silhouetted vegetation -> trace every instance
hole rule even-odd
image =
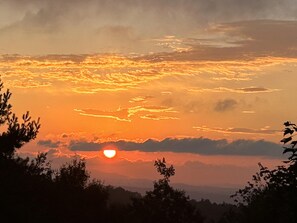
[[[283,164],[272,171],[260,164],[260,171],[256,173],[246,187],[240,190],[234,195],[237,206],[229,204],[218,204],[212,203],[208,200],[195,201],[190,199],[183,190],[174,189],[170,184],[170,178],[176,174],[173,165],[168,166],[164,158],[160,160],[156,160],[154,165],[162,177],[153,183],[153,190],[149,191],[143,196],[137,193],[118,188],[103,185],[100,181],[90,179],[90,175],[86,169],[86,163],[84,159],[75,158],[70,162],[63,165],[57,170],[53,170],[47,159],[47,153],[39,153],[35,159],[21,158],[15,151],[36,137],[40,128],[39,119],[32,121],[28,112],[24,114],[21,121],[12,112],[12,106],[9,102],[11,94],[8,90],[2,94],[3,85],[0,81],[0,125],[3,130],[0,137],[0,222],[69,222],[73,223],[77,222],[144,223],[160,222],[165,223],[208,223],[217,222],[221,223],[244,222],[297,222],[297,142],[293,137],[297,130],[297,126],[289,122],[285,122],[284,137],[281,142],[288,146],[284,146],[284,154],[289,154],[288,159]]]
[[[50,164],[46,159],[46,153],[39,154],[35,159],[23,158],[14,153],[26,143],[35,139],[40,127],[39,120],[33,122],[28,112],[23,115],[21,123],[12,110],[12,106],[9,102],[11,95],[8,89],[6,92],[0,94],[0,124],[4,130],[0,136],[0,196],[1,200],[0,205],[0,222],[97,222],[105,219],[107,212],[107,204],[108,195],[107,188],[97,181],[89,181],[89,175],[86,170],[84,160],[74,159],[71,163],[63,165],[59,170],[55,171],[51,168]],[[4,89],[1,82],[0,90]]]
[[[278,166],[276,169],[270,170],[259,163],[260,171],[253,176],[252,182],[248,182],[248,184],[245,188],[240,190],[233,196],[238,204],[239,210],[236,214],[228,215],[234,219],[225,222],[276,222],[274,223],[283,222],[289,223],[297,222],[297,147],[296,149],[297,141],[293,140],[294,134],[297,130],[296,125],[285,121],[284,137],[281,142],[288,146],[284,146],[284,150],[283,153],[289,155],[288,160],[284,161],[284,165]]]
[[[218,222],[222,219],[223,215],[225,218],[226,213],[232,212],[232,211],[237,209],[235,205],[232,204],[222,203],[221,204],[213,203],[209,200],[207,199],[202,199],[199,201],[193,200],[189,201],[192,203],[205,219],[204,223],[213,223]]]
[[[9,102],[11,94],[8,90],[2,94],[3,84],[0,82],[0,124],[3,130],[0,137],[0,222],[123,222],[202,222],[202,218],[183,191],[175,190],[169,185],[170,177],[176,173],[172,165],[168,169],[164,161],[156,161],[155,166],[164,178],[154,183],[154,190],[149,192],[143,197],[136,193],[126,191],[120,188],[115,188],[111,186],[104,186],[100,181],[90,180],[90,175],[86,169],[85,160],[76,158],[69,163],[64,164],[57,170],[53,170],[47,159],[47,153],[41,153],[34,159],[20,157],[15,151],[36,137],[40,128],[39,119],[33,122],[28,112],[23,115],[21,123],[12,110],[12,106]]]
[[[169,185],[170,177],[175,174],[175,170],[173,166],[167,167],[164,157],[163,160],[159,160],[155,161],[155,166],[157,170],[163,177],[163,178],[155,182],[153,191],[148,191],[144,197],[139,199],[135,199],[132,206],[134,210],[134,215],[136,222],[142,222],[146,223],[153,222],[176,223],[191,222],[197,222],[198,223],[203,222],[203,218],[195,207],[190,201],[188,196],[186,196],[184,191],[174,189]]]

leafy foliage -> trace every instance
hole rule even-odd
[[[70,185],[77,188],[81,188],[82,189],[86,187],[88,180],[90,177],[89,173],[86,170],[86,165],[85,161],[77,158],[75,158],[71,163],[62,165],[62,166],[56,174],[55,178],[55,182],[59,184],[68,185]]]
[[[288,146],[284,146],[283,154],[289,154],[288,160],[284,161],[284,165],[278,166],[276,169],[270,170],[259,163],[260,171],[254,175],[253,174],[252,182],[248,182],[248,184],[245,188],[240,190],[233,196],[241,210],[241,222],[297,222],[297,151],[296,146],[297,142],[293,140],[295,135],[294,134],[297,130],[296,125],[289,122],[284,122],[284,138],[280,141],[285,145],[290,145]]]
[[[283,136],[285,137],[280,141],[283,142],[285,144],[289,144],[289,146],[285,146],[284,149],[283,153],[289,153],[290,155],[287,162],[286,160],[285,163],[290,163],[294,165],[297,161],[297,150],[296,146],[297,144],[297,140],[293,140],[294,134],[295,133],[297,132],[297,126],[294,124],[288,121],[284,123],[284,125],[285,127]]]
[[[40,127],[39,120],[35,121],[35,120],[31,121],[31,118],[28,111],[22,116],[22,120],[21,124],[16,116],[11,110],[13,106],[9,102],[11,95],[10,91],[8,90],[2,94],[1,92],[3,88],[3,84],[0,80],[0,125],[6,125],[8,129],[0,134],[0,155],[10,157],[14,155],[15,149],[18,149],[26,143],[36,138]]]

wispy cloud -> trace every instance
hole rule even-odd
[[[247,114],[255,114],[256,112],[252,110],[245,110],[243,111],[242,112],[242,113]]]
[[[268,135],[275,134],[281,132],[278,130],[270,129],[270,127],[264,127],[260,129],[242,128],[236,127],[226,128],[222,128],[216,127],[212,128],[205,126],[195,126],[192,128],[194,128],[200,131],[210,131],[214,132],[227,133],[232,134],[230,133],[243,134],[257,134]]]
[[[147,95],[149,96],[138,96],[133,98],[128,101],[131,103],[144,103],[148,102],[148,100],[155,98],[152,96]]]
[[[224,92],[239,93],[243,93],[247,94],[252,93],[269,93],[277,91],[279,91],[279,89],[271,89],[263,87],[257,87],[251,86],[251,87],[233,88],[220,87],[210,88],[196,88],[188,89],[189,92],[202,92],[219,93]]]
[[[154,120],[158,121],[156,120],[176,120],[180,119],[178,117],[168,116],[160,116],[151,114],[147,114],[147,115],[140,116],[140,118],[145,119]]]
[[[288,60],[276,60],[275,58],[257,59],[253,61],[222,61],[218,62],[210,61],[158,61],[143,60],[138,57],[133,57],[108,54],[102,54],[100,55],[60,55],[34,56],[4,55],[0,56],[0,70],[2,77],[11,87],[26,88],[41,88],[46,86],[52,91],[60,91],[61,87],[70,93],[87,94],[95,94],[101,92],[115,92],[132,90],[137,90],[150,87],[149,83],[156,83],[157,81],[170,80],[177,83],[178,78],[184,78],[201,77],[207,74],[212,79],[224,81],[224,78],[229,80],[246,81],[247,76],[250,80],[257,76],[258,70],[268,65],[283,63]],[[223,92],[246,93],[260,93],[277,91],[279,89],[271,89],[259,86],[247,86],[249,87],[235,88],[220,87],[208,88],[190,88],[189,91],[194,92]],[[145,101],[150,99],[149,95],[135,97],[129,101]],[[173,91],[160,89],[163,95]]]
[[[131,122],[133,118],[138,117],[144,119],[159,120],[172,119],[170,120],[179,119],[178,117],[173,116],[169,116],[169,114],[175,114],[178,112],[174,110],[173,109],[173,108],[161,106],[133,106],[135,107],[124,108],[120,108],[115,111],[104,111],[92,109],[73,109],[81,115],[102,118],[108,118],[115,119],[119,121],[124,121]]]
[[[80,115],[93,117],[102,118],[109,118],[114,119],[118,121],[125,121],[129,122],[131,121],[128,116],[129,116],[128,109],[119,109],[115,111],[103,111],[92,109],[74,109],[74,111],[78,112]]]
[[[279,89],[270,89],[262,87],[244,87],[246,88],[241,88],[235,89],[235,92],[250,93],[267,93],[277,91],[279,91]]]

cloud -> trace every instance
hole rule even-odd
[[[106,92],[121,91],[142,87],[148,82],[161,79],[165,76],[171,75],[164,64],[152,64],[142,61],[136,62],[131,58],[113,54],[101,54],[99,55],[58,55],[36,56],[4,55],[0,56],[0,70],[2,75],[12,86],[19,87],[41,87],[48,86],[53,88],[56,86],[60,88],[59,84],[65,84],[69,87],[64,87],[70,91],[85,94],[93,94],[104,91]]]
[[[286,62],[286,60],[276,62],[273,58],[260,59],[253,61],[227,61],[215,62],[211,61],[205,62],[198,61],[194,62],[178,61],[157,62],[140,60],[136,57],[123,56],[114,54],[98,54],[94,55],[58,55],[36,56],[4,55],[0,56],[0,69],[1,75],[9,87],[28,88],[32,88],[41,89],[46,86],[49,91],[61,92],[61,88],[68,93],[83,94],[92,94],[133,90],[147,89],[152,87],[149,83],[160,81],[166,81],[166,84],[177,83],[178,78],[182,78],[188,81],[194,76],[203,80],[202,74],[206,74],[214,78],[230,78],[252,78],[258,74],[259,70],[268,64],[281,63]],[[223,87],[209,88],[186,88],[193,92],[224,92],[247,93],[260,93],[277,91],[277,89],[273,89],[256,86],[249,86],[236,89]],[[136,97],[132,98],[129,102],[136,101],[145,103],[151,99],[151,92],[144,96],[137,96],[143,92],[139,92]],[[168,88],[169,90],[157,88],[156,90],[163,91],[162,95],[167,95],[172,94],[172,89]]]
[[[103,148],[101,144],[96,143],[92,142],[80,141],[71,141],[69,144],[69,146],[70,150],[75,151],[98,151],[102,149]]]
[[[192,153],[206,155],[232,155],[255,156],[262,156],[281,157],[282,153],[282,150],[280,145],[270,142],[262,140],[257,141],[251,140],[238,140],[230,142],[224,139],[218,140],[214,140],[206,138],[186,138],[180,139],[170,138],[166,138],[165,140],[159,141],[151,139],[143,142],[137,142],[127,141],[123,140],[99,143],[82,141],[72,141],[69,145],[69,149],[73,151],[98,151],[107,146],[111,145],[116,146],[119,150],[132,151],[157,152],[165,152],[188,153]]]
[[[223,87],[209,88],[196,88],[188,89],[189,92],[204,92],[217,93],[224,92],[239,93],[243,93],[247,94],[252,93],[269,93],[277,91],[279,91],[279,89],[271,89],[262,87],[258,87],[250,86],[252,87],[234,88],[236,89]]]
[[[115,111],[103,111],[92,109],[74,109],[74,111],[78,112],[80,115],[87,116],[102,118],[109,118],[114,119],[118,121],[125,121],[129,122],[131,121],[128,116],[129,116],[128,109],[122,109],[120,108]]]
[[[160,106],[151,106],[147,105],[145,106],[137,106],[126,108],[119,108],[115,111],[104,111],[93,109],[73,109],[81,115],[94,117],[103,118],[109,118],[114,119],[118,121],[124,121],[131,122],[133,117],[139,117],[143,119],[159,120],[172,119],[179,119],[176,117],[172,116],[168,116],[168,114],[177,113],[174,109],[170,107]],[[163,114],[167,114],[166,116]]]
[[[229,111],[235,109],[236,105],[238,104],[236,100],[232,99],[224,99],[226,100],[221,100],[216,103],[214,110],[218,112],[222,112]]]
[[[37,143],[37,145],[46,147],[51,148],[58,148],[61,144],[61,142],[60,141],[44,140],[39,140]]]
[[[147,96],[141,96],[135,97],[129,100],[130,103],[147,103],[149,99],[153,99],[154,97],[149,95]]]
[[[256,112],[252,110],[245,110],[243,111],[242,112],[242,113],[247,114],[255,114]]]
[[[269,89],[262,87],[247,87],[245,88],[240,88],[236,89],[237,91],[247,93],[255,93],[270,92],[277,91],[277,89]]]
[[[149,55],[142,57],[149,60],[158,61],[229,61],[233,60],[237,61],[244,60],[254,60],[258,58],[270,57],[279,58],[296,58],[297,50],[296,46],[297,42],[297,21],[269,20],[252,20],[250,21],[243,21],[218,24],[210,28],[209,31],[208,36],[212,35],[213,37],[209,37],[204,41],[198,38],[185,39],[183,44],[191,46],[189,50],[178,52],[166,52]],[[221,38],[223,35],[223,39],[218,44],[216,39]]]
[[[176,117],[166,116],[161,116],[150,114],[146,114],[148,115],[139,116],[143,119],[156,120],[176,120],[180,118]]]
[[[0,10],[4,21],[0,23],[1,42],[6,43],[7,51],[29,54],[71,53],[91,53],[104,51],[125,53],[134,52],[143,53],[164,51],[164,44],[166,48],[177,50],[187,49],[192,46],[179,41],[183,33],[191,33],[198,28],[202,30],[209,24],[261,19],[282,20],[291,20],[296,19],[296,11],[297,7],[294,0],[283,0],[281,5],[278,0],[252,0],[248,1],[240,0],[215,0],[211,1],[199,0],[186,0],[182,2],[178,0],[167,1],[163,0],[151,0],[148,4],[147,0],[88,0],[82,1],[74,0],[70,1],[50,0],[29,0],[25,1],[15,0],[3,1]],[[163,38],[168,40],[160,46],[156,46],[151,40]]]
[[[7,84],[11,86],[13,86],[17,88],[26,88],[24,89],[33,88],[39,88],[50,87],[52,84],[49,82],[41,82],[29,80],[25,82],[18,80],[10,80],[12,81],[7,81]]]
[[[199,127],[200,126],[196,126],[192,128],[194,128],[200,131],[210,131],[223,133],[227,133],[246,134],[257,134],[268,135],[275,134],[280,132],[279,130],[275,130],[268,128],[270,127],[266,127],[259,129],[241,128],[236,127],[238,128],[210,128],[205,126]],[[244,113],[255,113],[252,111],[244,111]]]
[[[69,18],[73,18],[73,24],[79,21],[84,21],[93,17],[100,19],[105,18],[105,22],[110,21],[114,23],[117,19],[125,24],[131,19],[135,24],[141,17],[145,24],[155,22],[155,20],[160,20],[160,24],[164,27],[168,26],[172,20],[179,24],[189,23],[189,25],[197,25],[197,21],[204,23],[219,21],[237,20],[267,18],[274,19],[278,18],[283,19],[289,19],[296,18],[296,5],[294,1],[290,0],[283,0],[281,6],[278,0],[251,0],[247,2],[243,0],[216,0],[212,1],[196,0],[185,0],[182,5],[179,0],[171,0],[170,2],[161,0],[151,0],[149,4],[144,0],[117,0],[113,1],[105,0],[88,0],[82,1],[74,0],[70,1],[48,0],[39,0],[41,1],[31,0],[24,1],[16,0],[11,0],[6,3],[8,7],[3,9],[15,12],[20,16],[30,12],[34,15],[34,23],[42,23],[45,19],[50,20],[45,22],[56,24],[57,21],[65,23]],[[162,12],[167,12],[169,16],[164,16]],[[184,15],[183,18],[179,18],[179,15]],[[153,14],[156,18],[152,18]],[[148,20],[150,17],[151,21]]]

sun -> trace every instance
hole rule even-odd
[[[110,159],[115,157],[117,152],[115,149],[104,149],[103,152],[104,156]]]

